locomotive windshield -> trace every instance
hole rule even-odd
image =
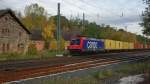
[[[72,40],[71,41],[71,45],[80,45],[80,39],[74,39]]]

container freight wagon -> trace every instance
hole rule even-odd
[[[119,41],[116,41],[115,46],[116,44],[116,49],[118,50],[122,50],[123,48],[123,42]]]
[[[123,42],[123,49],[129,49],[129,45],[128,42]]]
[[[150,49],[150,44],[148,44],[148,49]]]
[[[116,42],[113,40],[106,39],[104,40],[105,50],[111,50],[116,49]]]
[[[146,44],[144,44],[144,49],[148,49],[148,45]]]
[[[105,46],[105,50],[121,50],[134,49],[134,43],[125,42],[112,40],[105,39],[104,42]]]
[[[144,47],[144,45],[140,43],[134,43],[134,49],[143,49]]]
[[[81,53],[86,52],[94,52],[105,51],[103,52],[107,51],[105,52],[112,51],[123,51],[130,50],[139,49],[143,49],[150,48],[150,45],[143,46],[145,45],[138,43],[127,42],[119,41],[118,41],[106,39],[97,39],[91,38],[81,37],[77,37],[72,39],[70,45],[66,48],[71,52]]]
[[[134,43],[129,42],[128,45],[129,45],[128,48],[130,49],[134,49]]]

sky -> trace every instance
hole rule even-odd
[[[142,18],[141,19],[142,10],[143,12],[146,6],[147,5],[143,4],[142,0],[0,0],[0,9],[11,8],[12,10],[21,11],[23,14],[24,12],[24,8],[28,5],[35,3],[37,3],[41,6],[45,8],[45,10],[49,13],[47,14],[51,16],[57,14],[57,3],[60,2],[61,6],[61,14],[67,17],[68,18],[73,17],[77,17],[82,18],[83,13],[85,13],[85,19],[90,21],[91,22],[95,22],[98,24],[107,24],[117,28],[118,29],[123,28],[121,29],[125,29],[130,32],[138,34],[142,34],[142,27],[138,24],[140,23]]]

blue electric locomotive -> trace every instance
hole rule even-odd
[[[87,52],[97,52],[105,50],[104,49],[104,42],[102,40],[98,39],[83,37],[76,37],[71,40],[71,44],[68,46],[68,50],[71,52],[78,52],[82,53]]]

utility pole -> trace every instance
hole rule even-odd
[[[60,54],[61,42],[61,35],[60,37],[61,33],[60,26],[61,28],[60,23],[60,3],[58,3],[58,7],[57,20],[57,55],[55,56],[63,56]]]
[[[125,30],[127,33],[127,26],[125,26]]]
[[[145,37],[143,33],[144,43],[144,47],[145,47],[147,43],[146,39],[147,41],[147,39],[146,35]]]
[[[135,43],[137,43],[137,38],[138,40],[137,36],[138,38],[137,33],[136,31],[135,36]]]
[[[83,16],[82,25],[82,29],[84,32],[85,26],[85,14],[83,12]]]

